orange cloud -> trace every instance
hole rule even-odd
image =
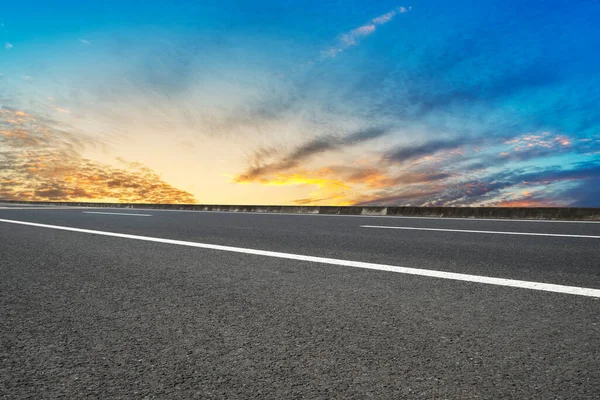
[[[0,108],[0,171],[2,175],[0,181],[0,199],[47,201],[104,201],[162,203],[193,203],[196,199],[189,193],[173,187],[162,180],[157,173],[141,164],[122,161],[122,168],[102,164],[83,158],[81,154],[87,144],[95,143],[91,138],[78,137],[68,132],[52,128],[24,112]]]
[[[311,186],[315,186],[316,190],[307,198],[292,201],[292,203],[299,204],[315,204],[321,202],[326,201],[331,205],[347,205],[352,203],[349,199],[352,192],[352,187],[341,180],[333,176],[333,171],[327,168],[323,168],[315,171],[309,171],[302,169],[295,172],[285,173],[278,173],[273,176],[267,177],[261,177],[242,175],[235,177],[232,182],[243,184],[256,183],[271,186],[299,186],[304,185]]]
[[[496,204],[499,207],[548,207],[553,206],[546,202],[534,200],[510,200],[506,201],[502,201]]]
[[[568,147],[572,146],[572,139],[563,135],[552,137],[550,132],[543,132],[538,134],[532,134],[524,135],[514,139],[505,142],[505,144],[512,145],[513,150],[518,152],[537,147],[548,149],[556,148],[557,146]]]
[[[319,173],[308,174],[300,172],[301,173],[279,174],[274,178],[270,180],[264,179],[266,180],[260,183],[272,186],[297,185],[313,185],[331,190],[346,190],[350,188],[348,185],[341,181],[336,179],[330,179],[318,176]]]
[[[310,171],[303,168],[287,173],[266,174],[261,176],[249,174],[237,175],[231,182],[243,184],[253,183],[271,186],[300,185],[312,185],[318,188],[309,197],[292,201],[296,204],[315,204],[323,202],[332,205],[349,205],[379,197],[387,190],[392,189],[404,188],[406,197],[409,193],[416,194],[420,197],[419,193],[435,191],[436,193],[440,190],[436,183],[450,178],[452,174],[441,172],[431,173],[406,171],[393,174],[386,170],[382,170],[366,165],[358,166],[333,166]]]

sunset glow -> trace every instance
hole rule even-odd
[[[174,5],[154,0],[146,2],[35,2],[6,4],[1,11],[0,88],[0,200],[177,203],[462,206],[600,206],[600,118],[598,114],[600,72],[598,2],[445,2],[430,0],[401,4],[388,1],[312,2],[281,3],[276,1],[181,2]]]

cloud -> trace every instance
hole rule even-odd
[[[567,120],[555,117],[564,113],[564,103],[548,100],[566,95],[559,86],[565,84],[566,74],[549,59],[534,52],[517,56],[506,49],[514,48],[507,43],[512,34],[500,38],[494,30],[488,31],[481,27],[475,30],[461,31],[450,30],[432,43],[408,40],[403,34],[431,36],[412,22],[410,29],[394,24],[394,35],[380,37],[377,43],[370,43],[356,59],[347,59],[351,66],[352,86],[345,85],[340,79],[336,81],[343,88],[345,99],[358,99],[371,115],[384,116],[397,119],[408,125],[426,125],[432,137],[438,132],[467,133],[471,136],[483,135],[486,130],[505,135],[509,132],[523,132],[549,129],[560,123],[558,131],[566,131]],[[578,114],[593,107],[591,103],[573,111]],[[587,122],[596,115],[591,112],[579,120]],[[537,101],[536,107],[532,107],[528,101]],[[589,96],[598,97],[591,92]]]
[[[330,171],[336,175],[339,179],[345,182],[357,185],[364,186],[369,189],[378,189],[417,184],[422,183],[429,183],[451,178],[454,174],[447,172],[429,172],[405,170],[398,172],[391,172],[380,166],[379,167],[367,166],[363,167],[351,166],[331,166],[325,169]]]
[[[91,42],[87,40],[83,39],[79,39],[79,42],[85,45],[87,45],[91,44]]]
[[[338,43],[339,44],[321,52],[322,58],[331,57],[335,57],[350,47],[357,45],[359,41],[375,32],[377,26],[385,24],[391,21],[397,14],[401,14],[409,11],[411,8],[398,7],[390,11],[371,20],[367,23],[341,35]]]
[[[302,160],[304,153],[311,155],[337,148],[326,141],[311,141],[285,156],[279,161],[254,170],[254,175],[239,176],[235,182],[266,184],[264,185],[305,184],[318,186],[319,190],[305,198],[292,201],[297,204],[318,204],[322,202],[329,204],[439,206],[495,205],[516,206],[563,206],[573,204],[594,204],[592,195],[596,193],[590,185],[600,174],[600,162],[597,155],[600,150],[600,139],[576,139],[568,136],[544,132],[517,136],[508,140],[504,138],[480,139],[459,138],[436,140],[383,152],[379,160],[375,158],[368,162],[349,165],[331,165],[311,172],[305,169],[305,162],[290,162],[297,159]],[[546,158],[561,154],[581,154],[577,157],[588,157],[588,161],[544,167],[532,166]],[[498,154],[494,150],[500,147],[505,148],[506,153]],[[356,134],[347,137],[346,142],[353,143],[347,138],[360,136]],[[535,164],[519,164],[533,160]],[[270,157],[271,153],[266,152],[264,157]]]
[[[454,184],[445,183],[439,187],[439,191],[435,194],[410,204],[420,206],[436,206],[497,205],[509,201],[534,200],[511,197],[514,190],[521,191],[534,187],[539,188],[535,201],[541,204],[557,206],[562,206],[572,204],[579,204],[582,198],[587,198],[586,193],[592,192],[593,188],[589,187],[590,180],[596,179],[600,174],[600,166],[594,163],[571,169],[563,169],[559,167],[549,167],[530,172],[523,170],[507,170],[496,173],[488,174],[480,178],[470,180],[464,179]],[[371,204],[378,204],[379,199],[375,199]],[[506,201],[507,194],[510,198]]]
[[[573,203],[569,204],[574,207],[580,207],[597,208],[599,204],[598,199],[600,199],[600,177],[596,176],[595,177],[591,177],[584,182],[584,183],[573,189],[567,194],[575,200]]]
[[[314,139],[302,145],[283,157],[276,161],[268,163],[262,163],[262,159],[265,154],[269,155],[273,153],[261,149],[255,152],[253,159],[260,164],[250,168],[244,173],[237,176],[234,180],[238,183],[259,180],[265,176],[296,167],[302,162],[317,154],[341,149],[348,146],[353,146],[371,140],[378,138],[389,132],[389,130],[381,127],[368,128],[370,129],[361,130],[344,137],[322,137]]]
[[[381,194],[392,188],[396,190],[401,187],[404,194],[391,196],[396,200],[401,198],[412,199],[419,199],[427,194],[438,193],[441,186],[438,182],[447,180],[453,177],[452,173],[442,172],[403,171],[393,172],[367,165],[361,166],[353,166],[337,165],[313,170],[301,167],[295,168],[288,172],[282,172],[266,174],[251,180],[238,180],[237,183],[252,183],[271,186],[312,186],[316,188],[308,197],[290,201],[295,204],[314,204],[325,203],[331,205],[349,205],[366,201],[367,197],[371,201],[379,200],[386,197]]]
[[[579,202],[584,192],[576,189],[586,185],[589,180],[600,175],[600,169],[594,162],[600,152],[600,138],[577,138],[549,132],[531,133],[510,137],[461,137],[433,140],[413,145],[403,145],[391,150],[382,150],[380,157],[371,157],[370,161],[349,164],[329,165],[312,172],[306,170],[306,162],[315,155],[353,146],[359,148],[368,140],[384,136],[385,130],[365,130],[340,138],[321,137],[310,141],[279,158],[276,150],[265,150],[255,153],[255,166],[233,179],[238,183],[255,183],[267,185],[297,184],[304,183],[318,186],[320,190],[305,198],[299,199],[297,204],[308,204],[311,198],[315,203],[327,200],[331,204],[409,205],[418,206],[439,206],[544,204],[561,206]],[[589,158],[589,162],[559,166],[537,167],[532,166],[547,158],[568,154]],[[536,193],[544,193],[538,198],[522,198],[511,194],[514,190],[541,187]],[[327,156],[314,161],[329,160]]]
[[[401,146],[387,153],[384,157],[387,160],[393,162],[398,162],[402,163],[425,156],[429,156],[443,150],[455,149],[463,145],[468,144],[473,145],[474,140],[470,138],[457,138],[453,139],[435,140],[417,145],[413,145]]]
[[[292,203],[298,205],[312,205],[321,203],[325,202],[329,202],[329,204],[334,204],[332,203],[336,200],[336,196],[329,196],[331,197],[318,198],[312,197],[293,200]]]
[[[510,193],[501,197],[501,199],[494,203],[495,202],[489,204],[490,206],[505,207],[550,207],[563,206],[568,204],[568,202],[561,201],[560,199],[553,199],[549,198],[546,192],[542,190],[533,191],[533,192],[523,190],[515,193]]]
[[[583,156],[587,155],[592,156],[600,151],[600,140],[596,140],[589,138],[578,138],[565,135],[557,135],[550,132],[541,132],[539,133],[533,133],[517,136],[504,142],[505,148],[497,154],[486,156],[485,162],[480,165],[486,167],[490,167],[502,165],[510,163],[531,161],[536,160],[542,161],[546,158],[570,155]]]
[[[382,197],[374,196],[364,196],[364,198],[355,203],[356,206],[387,206],[410,205],[422,205],[429,198],[438,194],[440,190],[431,190],[427,191],[415,191]]]
[[[331,170],[325,168],[320,170],[312,171],[303,169],[290,173],[279,173],[270,178],[261,178],[259,183],[270,186],[311,186],[315,188],[308,198],[293,200],[292,203],[297,204],[314,204],[326,201],[330,204],[341,205],[349,205],[352,201],[351,199],[355,196],[352,188],[348,183],[344,182],[333,175]]]
[[[8,50],[12,49],[15,46],[12,44],[7,42],[6,44],[5,42],[5,49]]]
[[[462,137],[447,139],[438,139],[414,145],[403,145],[384,153],[382,157],[384,162],[396,163],[401,165],[421,163],[424,167],[437,168],[451,168],[455,173],[466,174],[474,170],[484,170],[488,168],[529,161],[542,161],[547,158],[565,156],[569,154],[578,156],[593,155],[600,152],[600,138],[579,138],[562,134],[555,134],[551,132],[540,132],[520,135],[511,137],[507,136]]]
[[[157,173],[141,164],[120,161],[122,167],[114,167],[83,158],[81,154],[87,145],[94,145],[94,140],[84,136],[80,137],[65,131],[54,128],[49,122],[24,112],[2,107],[0,111],[0,170],[2,178],[0,182],[0,199],[46,201],[110,201],[156,203],[193,203],[196,199],[189,193],[173,187],[161,179]]]
[[[559,13],[534,7],[506,8],[491,13],[488,5],[478,3],[463,9],[455,3],[441,3],[400,21],[400,14],[408,9],[396,8],[360,24],[347,25],[347,15],[356,15],[350,3],[335,22],[324,12],[308,33],[305,12],[285,22],[291,29],[282,34],[264,25],[227,25],[225,29],[205,27],[210,34],[188,36],[154,26],[147,35],[138,30],[95,42],[86,51],[64,57],[58,50],[44,64],[56,65],[54,78],[39,69],[24,69],[12,76],[28,73],[35,77],[36,85],[18,82],[14,92],[23,93],[24,104],[35,104],[35,93],[45,88],[69,114],[44,106],[44,111],[78,126],[106,136],[139,136],[141,147],[155,138],[174,135],[173,142],[190,142],[207,147],[206,136],[227,142],[240,153],[250,154],[247,164],[238,165],[236,183],[295,187],[297,205],[311,202],[433,205],[508,204],[593,204],[596,170],[584,172],[600,154],[598,96],[597,89],[600,79],[592,55],[593,43],[579,39],[600,37],[584,6]],[[23,124],[7,129],[3,139],[30,149],[43,147],[48,139]],[[68,189],[51,183],[30,192],[48,196],[95,193],[78,184]],[[102,177],[106,187],[140,192],[144,185],[116,174]],[[77,147],[75,153],[81,160],[81,136],[67,137],[52,133],[63,144]],[[327,47],[319,46],[309,68],[297,67],[315,52],[314,44],[331,37]],[[385,132],[370,132],[351,134],[357,126],[385,126]],[[588,35],[581,34],[574,18],[589,24]],[[125,164],[115,169],[136,171],[143,166]],[[27,155],[33,161],[26,168],[40,169],[37,158]],[[10,163],[17,165],[21,157],[12,157]],[[300,26],[306,34],[295,36]],[[347,51],[359,45],[361,51]],[[331,60],[344,51],[344,57]]]

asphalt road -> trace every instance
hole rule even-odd
[[[600,399],[600,297],[532,290],[538,284],[568,285],[591,290],[600,289],[600,223],[463,220],[407,218],[186,212],[149,210],[0,207],[0,220],[49,225],[44,227],[0,221],[0,395],[4,398],[293,398],[554,399]],[[532,288],[517,288],[444,277],[438,278],[362,268],[374,263],[430,271],[527,281]],[[307,256],[341,260],[340,265],[310,260]],[[218,249],[190,247],[189,243],[235,247]],[[186,243],[166,243],[143,238],[179,240]],[[380,226],[415,229],[386,229],[363,226]],[[72,227],[81,231],[64,231],[55,227]],[[136,237],[112,236],[106,232],[131,235]],[[255,250],[279,253],[253,254]]]

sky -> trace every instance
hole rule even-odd
[[[231,204],[431,206],[549,206],[600,207],[600,50],[600,3],[596,0],[465,1],[417,0],[411,2],[350,0],[264,0],[258,1],[127,0],[25,0],[0,4],[0,200]]]

